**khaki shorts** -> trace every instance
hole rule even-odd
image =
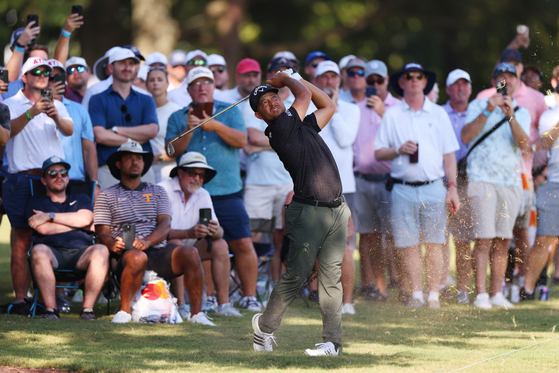
[[[244,205],[247,213],[250,219],[270,219],[275,216],[275,229],[283,229],[283,219],[282,215],[283,207],[285,203],[287,195],[293,190],[293,186],[292,182],[287,184],[273,185],[258,185],[246,184],[244,191]]]
[[[470,182],[468,186],[468,195],[470,202],[474,222],[473,231],[475,239],[491,239],[496,238],[511,239],[513,236],[513,229],[519,212],[522,194],[522,189],[519,187],[507,187],[481,182]]]

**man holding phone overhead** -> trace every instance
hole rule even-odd
[[[153,161],[153,153],[144,151],[138,142],[129,140],[119,147],[107,160],[111,173],[120,183],[109,188],[100,193],[95,204],[94,213],[94,225],[99,239],[111,252],[111,265],[120,282],[121,302],[119,311],[113,318],[112,323],[127,323],[131,321],[130,307],[133,297],[141,287],[143,274],[146,269],[152,270],[168,281],[183,275],[184,285],[189,295],[192,316],[186,319],[191,322],[214,326],[202,311],[203,273],[199,255],[195,248],[183,246],[183,242],[179,240],[167,240],[171,227],[171,206],[166,192],[162,187],[141,181],[141,176],[148,171]],[[131,244],[123,241],[123,227],[134,224],[135,238]],[[184,303],[184,294],[176,294],[180,301],[182,295]]]
[[[4,182],[3,191],[3,202],[13,230],[11,267],[17,307],[12,307],[15,313],[28,314],[28,308],[23,300],[29,286],[27,258],[26,254],[30,246],[31,231],[25,216],[25,206],[31,195],[29,178],[40,178],[42,165],[41,161],[54,155],[64,159],[64,153],[59,134],[70,137],[73,133],[73,121],[62,103],[56,99],[50,102],[41,97],[41,90],[47,88],[49,77],[52,69],[43,58],[31,57],[24,63],[22,70],[22,78],[25,88],[4,102],[10,108],[11,124],[11,137],[6,147],[6,152],[10,177]]]

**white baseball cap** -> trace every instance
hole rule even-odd
[[[186,58],[186,63],[196,57],[201,57],[205,60],[207,61],[208,57],[206,53],[200,50],[195,50],[187,53]]]
[[[89,67],[87,64],[85,59],[81,57],[70,57],[66,62],[65,67],[66,69],[72,66],[77,66],[77,65],[86,67],[89,71]]]
[[[338,66],[335,62],[331,61],[321,61],[317,66],[315,72],[315,78],[329,71],[335,72],[338,75],[340,75],[340,71]]]
[[[144,82],[147,81],[147,76],[150,69],[149,66],[145,65],[141,65],[138,72],[137,77],[138,78],[144,81]]]
[[[187,61],[186,58],[187,54],[185,51],[181,50],[174,50],[169,56],[168,60],[170,65],[174,67],[181,65],[185,65]]]
[[[347,63],[348,64],[350,60],[357,58],[356,56],[352,55],[347,55],[340,60],[339,64],[339,68],[343,70],[343,69],[347,67]]]
[[[154,52],[146,56],[145,61],[145,65],[150,66],[155,63],[160,63],[166,66],[168,63],[167,57],[162,53],[158,52]]]
[[[53,69],[56,67],[61,69],[64,71],[65,71],[65,67],[63,66],[61,62],[55,59],[50,59],[46,61],[49,66]]]
[[[136,61],[136,63],[140,63],[140,60],[135,54],[132,50],[125,48],[118,48],[111,53],[109,57],[108,63],[111,64],[118,61],[122,61],[128,59],[132,59]]]
[[[199,78],[204,78],[202,77],[208,78],[214,82],[215,82],[213,74],[211,70],[205,67],[199,66],[194,68],[188,73],[187,80],[187,85],[189,85],[195,80]]]
[[[40,66],[46,66],[50,72],[51,70],[52,72],[52,67],[43,59],[39,57],[31,57],[23,64],[22,69],[22,75],[24,75],[28,72]]]
[[[446,81],[446,86],[448,87],[450,86],[460,79],[464,79],[468,81],[471,85],[471,79],[469,74],[463,70],[459,69],[456,69],[449,73],[449,74]]]
[[[207,66],[215,66],[213,65],[227,66],[226,62],[223,56],[216,54],[212,54],[207,57]]]
[[[96,77],[100,80],[104,80],[108,78],[109,76],[105,73],[105,69],[108,64],[108,61],[111,54],[115,51],[121,48],[122,47],[115,46],[106,51],[105,55],[97,60],[94,65],[93,68],[93,72]]]

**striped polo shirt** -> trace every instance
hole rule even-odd
[[[94,207],[94,224],[110,226],[111,234],[113,238],[122,237],[122,226],[125,224],[131,224],[135,225],[136,238],[146,238],[154,231],[157,225],[157,217],[160,215],[167,215],[171,216],[171,208],[168,196],[165,190],[160,186],[147,183],[142,183],[137,189],[131,189],[120,183],[108,188],[99,194]],[[151,247],[162,248],[166,246],[167,240],[161,242]]]

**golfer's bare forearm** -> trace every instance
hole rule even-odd
[[[318,124],[320,128],[324,128],[324,127],[330,120],[336,111],[337,110],[337,106],[329,97],[326,93],[311,83],[304,80],[300,81],[309,89],[312,95],[312,101],[317,108],[317,109],[314,113]]]
[[[311,91],[300,81],[291,78],[286,75],[283,81],[285,84],[291,91],[295,97],[295,101],[293,102],[292,107],[296,110],[299,115],[300,119],[303,120],[305,116],[311,101],[312,95]]]

